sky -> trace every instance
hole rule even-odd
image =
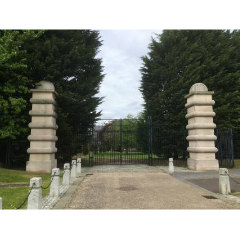
[[[148,46],[151,41],[151,37],[155,37],[155,33],[161,34],[162,30],[102,30],[100,32],[102,43],[103,43],[97,56],[98,57],[102,58],[102,64],[104,68],[104,72],[105,76],[100,87],[100,91],[98,95],[104,97],[103,103],[98,106],[98,111],[102,110],[102,114],[101,119],[125,118],[129,113],[135,116],[143,110],[143,99],[140,91],[139,91],[141,76],[140,69],[142,65],[141,57],[148,53]]]

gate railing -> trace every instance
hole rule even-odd
[[[216,154],[216,158],[218,159],[220,168],[221,167],[232,168],[234,167],[234,148],[233,133],[232,129],[228,129],[224,130],[216,129],[215,132],[216,137],[217,135],[216,145],[216,149],[217,147],[218,151]]]
[[[163,130],[153,125],[149,116],[146,120],[142,119],[132,120],[139,123],[138,128],[125,127],[126,121],[123,119],[115,124],[119,124],[117,130],[110,127],[104,131],[97,131],[93,129],[87,133],[76,132],[74,136],[69,136],[68,144],[61,143],[61,137],[57,143],[58,147],[57,159],[61,162],[70,160],[75,156],[83,158],[83,166],[90,166],[98,164],[137,164],[137,163],[153,165],[168,165],[168,158],[174,158],[174,162],[175,166],[187,166],[187,162],[188,154],[187,150],[188,144],[186,140],[186,131],[179,132],[178,136],[174,135],[171,131]],[[225,129],[227,130],[215,129],[215,135],[217,136],[216,145],[218,149],[216,156],[219,162],[220,167],[225,167],[230,168],[234,167],[234,161],[240,160],[240,130]],[[15,167],[23,161],[23,165],[28,158],[26,150],[29,144],[27,140],[21,141],[17,139],[9,141],[5,140],[0,140],[1,151],[0,152],[2,166],[10,168]]]
[[[133,164],[142,163],[146,164],[148,161],[148,149],[143,141],[138,141],[146,138],[146,128],[142,132],[140,127],[147,126],[143,119],[102,119],[102,121],[108,121],[101,126],[97,125],[94,130],[90,150],[92,152],[92,156],[95,165],[106,164]]]

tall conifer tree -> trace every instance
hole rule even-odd
[[[20,31],[2,30],[0,33],[0,79],[1,83],[0,88],[0,138],[19,138],[20,136],[26,139],[29,132],[28,124],[30,120],[28,113],[31,107],[29,103],[31,95],[29,89],[36,87],[37,82],[44,80],[53,82],[58,93],[57,98],[57,110],[58,114],[57,123],[59,127],[57,134],[59,138],[58,146],[61,153],[66,153],[65,157],[70,157],[75,151],[72,140],[77,131],[85,134],[92,126],[101,113],[97,111],[97,107],[101,102],[101,98],[97,96],[101,82],[103,78],[101,60],[97,58],[97,54],[101,45],[100,35],[98,31],[84,30],[72,30]],[[0,154],[4,157],[5,153]],[[26,152],[26,148],[22,151]]]
[[[240,128],[240,35],[240,31],[209,30],[165,30],[157,39],[153,39],[149,47],[149,54],[141,59],[143,60],[141,87],[140,89],[143,95],[145,102],[145,110],[147,114],[152,116],[154,125],[161,129],[161,132],[164,137],[172,136],[177,139],[186,132],[185,127],[187,123],[185,117],[186,111],[184,106],[186,101],[184,97],[189,91],[190,87],[195,83],[199,82],[203,82],[210,90],[215,92],[213,97],[216,103],[214,109],[216,116],[214,120],[219,128]]]
[[[101,102],[101,98],[96,96],[99,90],[100,84],[103,78],[101,62],[96,56],[101,45],[100,37],[98,31],[84,30],[50,30],[45,32],[42,36],[35,41],[31,41],[26,43],[25,47],[28,53],[29,78],[35,81],[46,80],[53,82],[56,88],[58,94],[57,99],[58,106],[57,110],[58,114],[58,122],[59,127],[57,132],[59,139],[58,145],[60,151],[70,158],[73,152],[77,151],[76,146],[79,146],[79,139],[74,137],[77,132],[84,134],[91,128],[100,114],[96,109]]]

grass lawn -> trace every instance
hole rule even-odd
[[[0,197],[2,197],[3,205],[3,209],[16,209],[23,201],[27,195],[29,191],[29,182],[30,178],[35,177],[42,177],[42,181],[44,187],[48,185],[51,179],[51,178],[50,174],[34,173],[27,173],[26,171],[20,170],[12,170],[8,169],[0,168]],[[2,185],[9,185],[20,184],[28,184],[28,186],[10,187],[12,186],[2,187]],[[49,192],[49,187],[47,190],[43,189],[43,196],[46,196]],[[27,205],[27,201],[22,208],[23,209],[25,209]]]
[[[119,160],[121,155],[122,159],[148,159],[148,153],[138,152],[122,152],[122,153],[115,151],[111,151],[113,152],[107,152],[91,153],[90,155],[97,159],[97,158],[112,159],[114,158]],[[88,158],[89,155],[80,155],[80,157],[84,158]],[[157,158],[157,155],[153,154],[152,156],[153,158]]]
[[[240,169],[240,159],[235,159],[234,162],[234,169]]]

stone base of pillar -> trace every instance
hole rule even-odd
[[[47,173],[51,173],[52,169],[57,167],[57,160],[55,159],[51,161],[37,160],[38,161],[31,160],[33,161],[27,161],[26,166],[26,171],[31,172],[36,172]]]
[[[200,171],[213,170],[218,171],[219,169],[219,164],[218,160],[215,159],[211,160],[197,160],[189,158],[187,161],[188,168],[191,170]]]

